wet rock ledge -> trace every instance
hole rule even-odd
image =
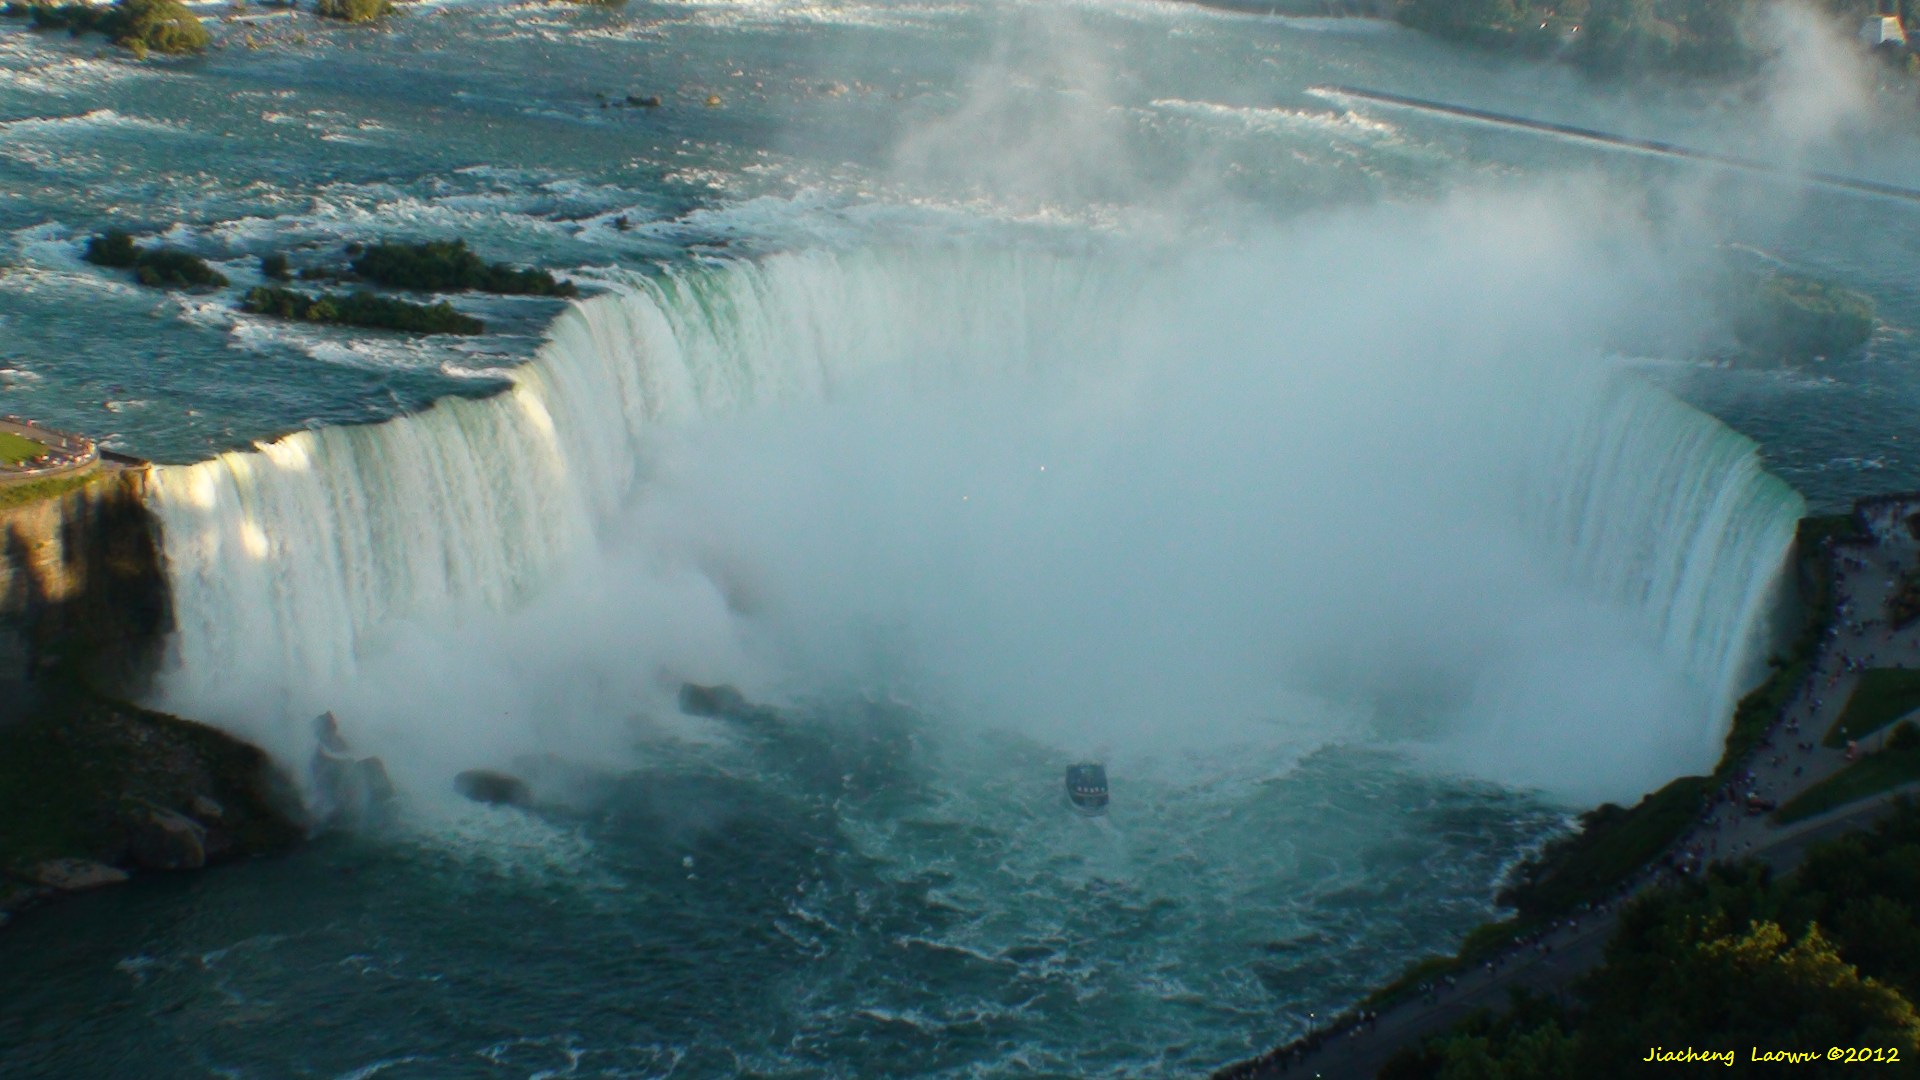
[[[286,850],[301,838],[298,797],[292,785],[262,751],[201,724],[89,695],[52,703],[32,717],[0,727],[0,926],[16,911],[66,894],[124,881],[133,873],[197,870],[208,865]]]

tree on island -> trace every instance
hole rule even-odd
[[[176,0],[118,0],[101,30],[115,43],[127,48],[142,59],[149,51],[172,55],[203,52],[209,43],[209,35],[202,22]]]
[[[244,311],[307,322],[399,330],[418,333],[481,334],[485,328],[483,321],[459,312],[444,300],[431,305],[416,304],[367,292],[308,294],[280,287],[262,286],[249,290],[241,304]]]
[[[112,268],[132,270],[141,284],[159,288],[222,287],[229,283],[226,277],[210,267],[203,259],[183,250],[166,247],[144,249],[137,247],[129,233],[115,229],[90,238],[82,256],[87,262]]]
[[[536,269],[518,270],[504,263],[487,263],[469,249],[462,239],[414,244],[382,243],[363,249],[350,265],[355,275],[388,287],[430,292],[477,291],[506,294],[574,297],[578,291],[572,283],[556,280],[548,271]]]
[[[385,17],[394,11],[392,0],[316,0],[315,13],[322,17],[355,24],[372,22]]]
[[[6,17],[30,17],[36,29],[48,30],[65,29],[74,36],[92,32],[103,34],[113,43],[129,50],[138,58],[145,58],[150,52],[173,55],[204,52],[211,38],[201,21],[176,0],[117,0],[113,5],[24,3],[14,0],[0,10]]]

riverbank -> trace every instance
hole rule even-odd
[[[1805,822],[1783,823],[1754,810],[1786,802],[1852,765],[1854,751],[1821,744],[1819,736],[1837,724],[1868,661],[1879,667],[1920,668],[1920,639],[1877,616],[1875,606],[1920,560],[1920,538],[1905,524],[1920,505],[1920,495],[1862,500],[1849,520],[1808,519],[1802,523],[1799,557],[1805,619],[1798,641],[1775,661],[1773,676],[1745,698],[1728,735],[1726,755],[1712,778],[1694,778],[1693,789],[1709,793],[1703,803],[1696,797],[1678,832],[1610,880],[1579,877],[1576,890],[1547,891],[1552,903],[1470,934],[1458,957],[1416,965],[1407,976],[1328,1026],[1253,1060],[1226,1067],[1214,1076],[1234,1079],[1283,1075],[1372,1076],[1400,1050],[1488,1010],[1504,1008],[1513,990],[1553,995],[1599,964],[1629,902],[1664,885],[1693,880],[1727,859],[1758,859],[1781,871],[1795,867],[1815,840],[1863,828],[1880,818],[1907,789],[1883,792]],[[1631,812],[1589,820],[1589,835],[1575,835],[1560,852],[1602,849],[1610,838],[1634,827]],[[1530,887],[1553,875],[1535,871]]]
[[[1784,48],[1767,4],[1698,0],[1596,0],[1576,6],[1544,0],[1511,0],[1501,3],[1467,3],[1460,0],[1394,0],[1390,16],[1409,27],[1441,39],[1491,51],[1568,64],[1600,77],[1624,75],[1678,79],[1713,79],[1750,76],[1768,66]],[[1882,6],[1864,1],[1828,2],[1798,6],[1807,17],[1791,32],[1804,36],[1815,19],[1825,20],[1834,41],[1857,41],[1863,54],[1869,49],[1862,37],[1870,31],[1877,42]],[[1912,72],[1906,42],[1895,38],[1873,46],[1871,52],[1891,72]]]
[[[1640,934],[1636,947],[1645,950],[1644,925],[1658,912],[1752,886],[1756,866],[1766,867],[1759,880],[1782,879],[1810,859],[1833,859],[1832,841],[1850,839],[1870,829],[1910,830],[1916,816],[1908,788],[1775,833],[1736,862],[1718,862],[1700,876],[1661,875],[1635,893],[1558,923],[1516,949],[1433,985],[1418,1002],[1373,1013],[1298,1042],[1267,1057],[1215,1075],[1239,1078],[1290,1076],[1429,1078],[1447,1057],[1434,1043],[1458,1034],[1471,1039],[1507,1024],[1537,1019],[1514,1012],[1516,994],[1524,995],[1524,1013],[1550,1009],[1560,1023],[1582,977],[1604,971],[1619,979],[1622,965],[1611,957],[1623,935]],[[1551,1064],[1522,1074],[1500,1073],[1490,1057],[1480,1075],[1602,1075],[1623,1072],[1620,1061],[1642,1059],[1613,1048],[1604,1066],[1590,1060],[1585,1071],[1567,1061],[1578,1056],[1570,1031],[1559,1030]],[[1667,942],[1655,953],[1668,965],[1678,967],[1684,951],[1703,947],[1711,938],[1706,934],[1689,934]],[[1660,1042],[1689,1037],[1718,1043],[1708,1021],[1674,1023]],[[1840,1042],[1857,1042],[1860,1032],[1834,1034]],[[1789,1025],[1783,1023],[1768,1034],[1779,1038]],[[1872,905],[1875,896],[1865,892],[1855,898]],[[1724,926],[1719,929],[1740,935],[1743,926]],[[1826,960],[1840,976],[1838,960]]]

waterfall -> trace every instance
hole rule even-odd
[[[678,268],[574,305],[558,318],[534,360],[515,371],[510,389],[486,399],[448,398],[417,414],[373,424],[302,431],[187,466],[156,468],[150,497],[161,523],[178,624],[163,703],[276,741],[248,720],[262,715],[309,716],[327,708],[326,688],[346,681],[395,620],[449,611],[508,609],[591,539],[633,488],[651,431],[762,402],[815,398],[863,370],[910,365],[920,374],[1026,362],[1111,337],[1100,316],[1119,308],[1139,279],[1097,272],[1084,260],[1011,252],[931,259],[887,250],[852,254],[813,252]]]
[[[1762,467],[1757,444],[1710,417],[1630,375],[1608,376],[1578,414],[1552,411],[1560,423],[1547,443],[1555,449],[1529,466],[1525,515],[1537,541],[1565,554],[1571,578],[1639,614],[1665,651],[1706,690],[1716,717],[1725,717],[1742,691],[1756,681],[1787,556],[1806,503],[1798,493]]]
[[[230,726],[288,753],[298,742],[273,732],[331,706],[330,693],[418,620],[472,617],[523,605],[564,562],[591,552],[646,483],[654,439],[690,423],[767,403],[831,399],[839,386],[873,375],[959,385],[987,374],[1107,362],[1143,348],[1140,313],[1166,316],[1183,302],[1153,260],[957,250],[807,252],[682,266],[572,306],[506,391],[482,400],[448,399],[420,413],[377,424],[301,432],[189,466],[157,469],[149,496],[160,519],[179,625],[162,703]],[[1725,727],[1728,703],[1754,668],[1755,649],[1802,505],[1797,495],[1762,469],[1755,445],[1711,418],[1628,376],[1609,374],[1560,382],[1542,401],[1536,452],[1516,467],[1521,530],[1584,591],[1630,611],[1668,660],[1707,690],[1714,706],[1701,725]]]

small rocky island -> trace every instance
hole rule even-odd
[[[1735,283],[1731,312],[1732,331],[1747,360],[1762,363],[1793,363],[1842,357],[1859,349],[1870,339],[1876,325],[1875,304],[1869,295],[1834,283],[1784,272],[1743,276]]]
[[[345,263],[314,262],[296,270],[286,252],[271,252],[258,256],[259,273],[268,283],[247,290],[236,305],[244,312],[294,321],[425,334],[480,335],[487,329],[483,320],[459,311],[449,301],[419,302],[376,292],[366,286],[412,293],[478,293],[570,299],[580,296],[578,286],[541,268],[518,268],[502,262],[488,263],[457,239],[452,241],[351,243],[344,246]],[[173,291],[209,291],[229,287],[230,279],[197,254],[162,242],[143,245],[125,230],[109,229],[88,239],[81,258],[94,265],[131,272],[138,284]],[[321,283],[320,291],[308,292],[291,286],[297,281]]]

